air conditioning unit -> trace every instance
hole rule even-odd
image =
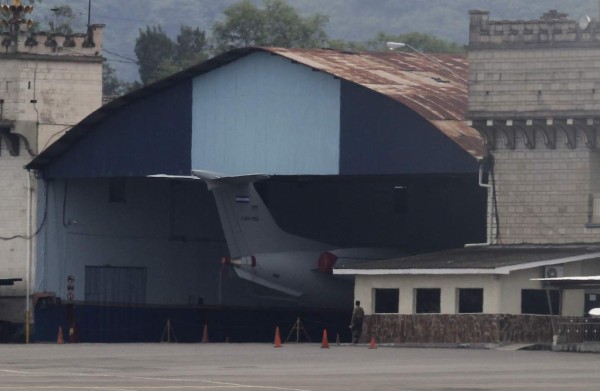
[[[554,278],[563,277],[564,275],[564,267],[561,265],[555,265],[553,266],[548,266],[544,267],[544,278]]]

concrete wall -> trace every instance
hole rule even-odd
[[[27,172],[21,168],[29,161],[28,156],[10,156],[4,143],[0,142],[0,238],[10,238],[16,235],[27,236]],[[0,286],[0,320],[5,320],[13,322],[23,322],[25,318],[25,281],[28,240],[21,238],[9,240],[0,240],[0,278],[23,278],[24,282],[16,282],[14,286]]]
[[[12,47],[0,54],[0,97],[3,101],[0,123],[20,138],[20,147],[15,156],[10,156],[5,140],[0,141],[0,201],[0,236],[7,238],[17,235],[26,236],[28,223],[28,193],[36,191],[35,186],[29,190],[27,173],[23,168],[30,160],[32,156],[54,141],[68,129],[101,105],[102,89],[102,28],[97,26],[95,33],[96,46],[92,48],[82,48],[83,36],[73,37],[75,46],[63,46],[65,37],[56,37],[60,46],[54,47],[44,45],[46,38],[37,45],[25,46],[26,36],[20,35],[17,47]],[[26,274],[29,241],[22,238],[0,241],[0,276],[6,278],[23,278],[23,282],[19,282],[14,287],[0,287],[0,319],[20,323],[24,321],[26,284],[30,283]],[[30,267],[35,271],[35,262]],[[41,35],[34,38],[41,40]]]
[[[340,116],[340,80],[282,58],[264,53],[255,53],[194,79],[193,110],[192,168],[235,174],[265,173],[270,174],[337,174],[339,170]]]

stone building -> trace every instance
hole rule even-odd
[[[485,142],[486,156],[481,160],[482,186],[488,187],[488,241],[463,249],[374,263],[353,269],[338,268],[334,273],[356,275],[355,295],[366,303],[368,332],[388,342],[550,342],[552,335],[562,335],[561,323],[566,322],[585,325],[584,315],[592,308],[600,306],[598,278],[600,271],[600,158],[597,129],[600,122],[600,23],[586,16],[577,21],[569,19],[567,15],[552,9],[537,20],[491,21],[486,11],[470,11],[468,111],[468,124],[479,132]],[[569,284],[546,278],[569,278]]]
[[[5,5],[7,18],[5,30],[0,33],[0,243],[0,279],[22,279],[11,285],[0,286],[0,321],[22,324],[25,322],[27,286],[35,266],[32,249],[37,229],[33,220],[34,208],[35,177],[23,168],[35,156],[75,124],[101,105],[102,91],[102,25],[91,25],[87,33],[67,35],[41,32],[31,33],[26,30],[28,12],[33,11],[33,6],[23,6],[17,0],[11,5]]]
[[[470,73],[468,118],[483,137],[490,155],[493,159],[492,172],[496,183],[493,202],[498,218],[494,220],[494,236],[498,244],[538,243],[545,244],[596,242],[600,241],[600,153],[597,147],[597,130],[600,119],[600,24],[582,19],[581,23],[568,19],[566,14],[550,11],[535,21],[490,21],[487,12],[471,11],[469,58]]]

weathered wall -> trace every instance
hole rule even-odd
[[[549,12],[539,20],[525,21],[490,21],[488,12],[473,11],[471,15],[469,53],[469,102],[468,117],[482,134],[494,159],[493,167],[499,219],[493,228],[503,244],[526,243],[558,243],[597,242],[600,238],[600,229],[592,215],[592,199],[600,190],[599,175],[600,155],[597,149],[597,134],[600,110],[600,72],[597,65],[600,61],[600,51],[598,44],[600,25],[595,21],[584,29],[564,14]]]
[[[567,317],[555,317],[535,315],[481,314],[440,315],[436,314],[410,315],[386,315],[370,315],[366,316],[361,342],[366,343],[374,336],[378,343],[489,343],[493,344],[516,343],[551,343],[553,335],[552,322],[565,322],[574,319]]]
[[[10,238],[16,235],[27,235],[27,172],[22,168],[30,159],[26,156],[10,156],[4,143],[0,140],[0,238]],[[26,273],[27,251],[28,241],[21,238],[16,238],[12,240],[0,240],[0,278],[24,278]],[[7,320],[13,322],[23,322],[25,309],[25,282],[17,282],[12,286],[0,286],[0,320]]]
[[[538,20],[522,21],[490,21],[488,12],[472,11],[470,20],[469,61],[469,118],[481,118],[493,113],[501,113],[511,115],[529,113],[542,117],[572,116],[578,114],[588,116],[600,113],[600,72],[597,66],[600,56],[598,44],[600,26],[596,21],[583,30],[575,20],[569,20],[566,14],[548,12]]]
[[[590,213],[590,198],[597,188],[595,167],[598,159],[598,151],[588,149],[579,138],[578,147],[572,149],[559,142],[554,150],[549,150],[544,147],[540,136],[537,137],[539,148],[529,149],[523,146],[522,137],[517,136],[517,147],[513,150],[500,145],[493,152],[495,159],[494,173],[496,181],[496,196],[499,218],[499,233],[504,244],[523,243],[554,243],[597,242],[600,238],[600,228],[591,224]],[[496,231],[498,225],[494,222]]]
[[[30,160],[32,156],[54,141],[68,129],[101,105],[102,89],[102,27],[95,26],[96,47],[83,48],[84,35],[73,36],[73,46],[69,43],[65,44],[65,36],[56,36],[57,46],[45,45],[48,35],[38,34],[33,37],[37,45],[25,45],[26,35],[20,35],[17,47],[11,47],[0,53],[0,95],[1,103],[0,126],[7,136],[9,132],[19,137],[19,148],[13,150],[11,155],[7,149],[7,137],[0,140],[0,238],[10,238],[16,235],[26,236],[28,223],[28,173],[23,168]],[[0,240],[0,278],[20,278],[24,280],[11,287],[0,287],[0,319],[20,323],[24,321],[26,286],[29,282],[26,275],[29,241],[23,238]],[[30,265],[34,273],[35,262]],[[35,194],[35,185],[31,190]]]

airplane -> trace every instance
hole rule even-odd
[[[230,256],[221,258],[222,266],[232,268],[238,277],[278,292],[281,300],[312,308],[343,309],[353,305],[353,289],[352,278],[348,276],[333,276],[332,271],[335,265],[349,266],[364,262],[391,258],[406,255],[402,250],[390,248],[337,248],[333,245],[287,233],[279,227],[253,184],[271,177],[265,174],[229,175],[209,171],[193,170],[191,176],[175,176],[160,174],[150,176],[177,179],[196,179],[205,182],[214,196]]]

